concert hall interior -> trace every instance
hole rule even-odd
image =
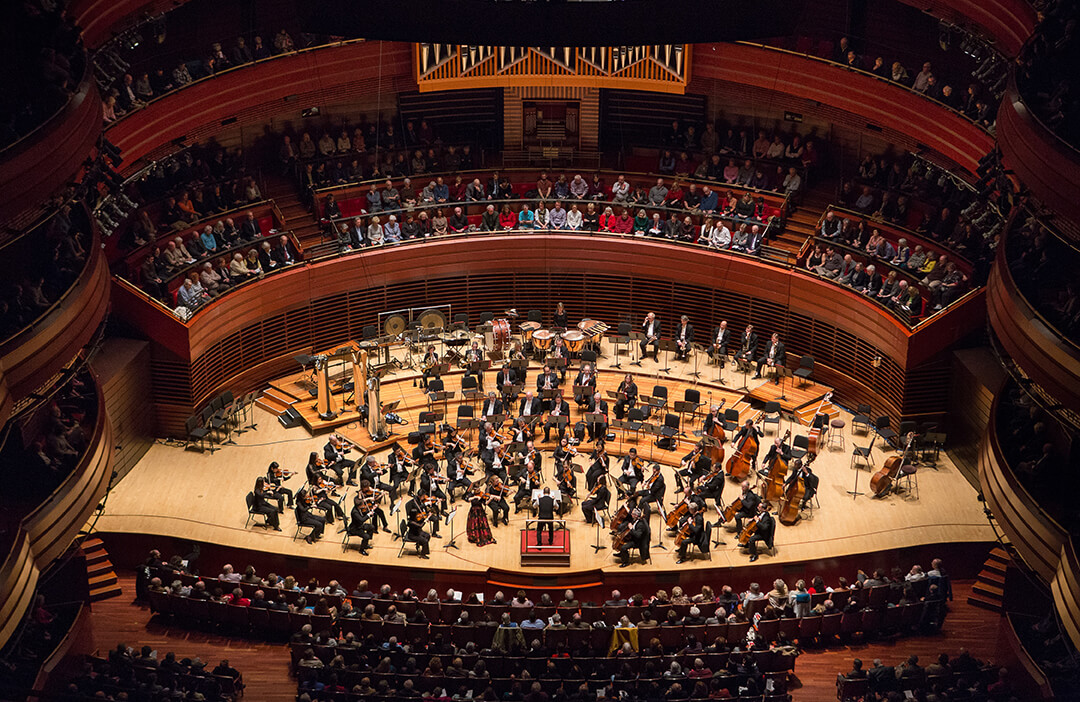
[[[0,298],[0,700],[701,700],[989,700],[1080,699],[1080,559],[1072,536],[1080,535],[1080,362],[1080,256],[1080,107],[1069,83],[1080,57],[1074,0],[731,0],[727,2],[419,0],[24,0],[3,10],[8,62],[0,108],[0,249],[10,268]]]

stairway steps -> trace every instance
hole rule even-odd
[[[118,596],[122,594],[122,589],[119,584],[113,584],[95,588],[91,588],[89,594],[90,602],[96,602]]]
[[[1011,562],[1011,557],[1007,551],[1000,547],[994,547],[990,553],[990,559],[992,559],[1003,563],[1007,563]]]
[[[270,386],[263,391],[262,396],[272,398],[280,404],[287,405],[294,403],[300,399],[285,391],[273,386]]]
[[[992,597],[988,597],[976,592],[972,592],[969,596],[967,600],[970,605],[994,612],[999,613],[1003,612],[1003,607],[1000,600]]]
[[[976,581],[972,587],[972,591],[985,595],[1001,598],[1004,594],[1003,587],[980,581]]]
[[[1008,563],[1004,563],[991,558],[988,558],[984,563],[983,570],[997,575],[1004,575],[1008,567]]]
[[[1005,573],[992,570],[984,567],[978,574],[978,579],[980,580],[999,587],[1003,587],[1005,583]]]
[[[102,540],[96,537],[91,537],[84,540],[80,547],[85,559],[91,601],[98,601],[119,595],[122,591],[115,573],[115,568],[109,559],[109,555]]]
[[[114,572],[109,572],[92,576],[88,578],[91,589],[96,587],[113,585],[118,582],[118,578]]]
[[[94,576],[108,574],[114,572],[114,565],[107,559],[97,561],[93,564],[87,563],[87,571],[89,576]]]
[[[263,396],[255,399],[255,405],[268,412],[277,416],[279,416],[288,410],[289,405],[280,402],[270,397]]]

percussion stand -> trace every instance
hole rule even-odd
[[[631,332],[629,336],[629,342],[632,352],[636,359],[629,364],[641,367],[642,365],[642,354],[638,343],[646,338],[645,334],[641,332]],[[637,352],[633,350],[637,348]]]

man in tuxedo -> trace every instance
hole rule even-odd
[[[657,503],[658,506],[662,505],[666,490],[665,480],[661,472],[660,464],[656,463],[653,469],[653,475],[641,485],[642,489],[637,491],[637,495],[642,498],[640,502],[649,503]]]
[[[427,559],[430,549],[429,542],[431,537],[428,533],[424,531],[424,521],[421,519],[423,510],[415,496],[407,503],[405,508],[407,523],[407,540],[415,542],[421,559]]]
[[[357,469],[354,461],[345,458],[345,450],[339,437],[335,434],[331,434],[327,443],[324,447],[323,453],[328,467],[334,471],[338,476],[339,480],[342,478],[346,470],[348,470],[348,485],[355,486]]]
[[[724,360],[727,354],[727,349],[730,338],[730,334],[727,321],[723,320],[713,333],[710,354],[717,358],[720,365],[723,366],[725,362]]]
[[[527,391],[520,403],[519,412],[519,416],[525,417],[529,417],[542,414],[542,404],[540,399],[536,397],[532,391]]]
[[[693,544],[700,547],[705,536],[704,517],[697,504],[692,502],[689,507],[689,514],[688,518],[690,525],[688,536],[683,540],[677,550],[677,564],[683,564],[686,560],[686,552],[689,545]]]
[[[684,456],[680,463],[681,468],[676,472],[677,478],[685,478],[690,482],[699,477],[706,475],[711,468],[711,461],[708,455],[708,450],[700,441],[697,446],[689,453]]]
[[[537,376],[536,387],[536,391],[540,393],[545,390],[558,388],[559,382],[559,376],[553,371],[549,365],[545,364],[541,373]]]
[[[497,398],[495,392],[489,392],[482,406],[481,416],[485,417],[489,417],[503,414],[503,402]]]
[[[752,379],[760,379],[763,367],[767,365],[771,368],[783,366],[785,358],[785,348],[777,333],[773,333],[770,343],[765,352],[758,360],[757,371]],[[779,384],[779,374],[774,379],[774,383]]]
[[[593,524],[596,520],[596,511],[606,511],[609,504],[611,495],[607,485],[607,478],[602,474],[598,480],[595,490],[590,497],[582,502],[582,509],[586,524]]]
[[[793,468],[789,476],[785,481],[785,490],[798,480],[802,480],[804,485],[804,493],[799,508],[802,509],[811,502],[816,493],[819,483],[819,478],[812,472],[810,462],[804,464],[800,459],[796,459],[793,464]]]
[[[631,514],[630,533],[619,553],[620,567],[626,567],[630,566],[629,552],[631,548],[637,549],[641,558],[641,562],[645,563],[649,558],[649,550],[651,539],[651,532],[648,522],[643,518],[641,509],[634,509]]]
[[[647,354],[647,349],[650,344],[653,348],[653,360],[658,361],[658,350],[659,340],[661,333],[661,326],[660,321],[653,312],[649,312],[641,326],[641,330],[645,337],[640,343],[641,358],[644,358]]]
[[[681,315],[680,323],[675,333],[675,340],[677,345],[676,360],[686,361],[688,357],[691,349],[691,345],[694,340],[694,329],[687,315]]]
[[[595,389],[597,380],[596,376],[591,364],[583,364],[575,379],[574,384],[575,387],[586,387]],[[591,393],[580,392],[575,398],[576,403],[580,406],[590,403]]]
[[[553,426],[557,428],[560,441],[565,435],[570,413],[569,404],[564,400],[561,391],[556,394],[551,403],[551,407],[548,418],[544,426],[544,442],[550,441],[550,432]],[[559,419],[561,417],[566,418],[565,422]]]
[[[597,441],[597,447],[591,455],[591,461],[589,467],[586,472],[586,485],[589,490],[592,490],[596,484],[602,477],[606,475],[609,463],[609,459],[605,453],[600,453],[603,449],[603,440]]]
[[[533,501],[537,511],[536,538],[538,546],[543,544],[543,531],[546,530],[549,535],[549,544],[553,544],[554,540],[554,531],[555,525],[554,520],[557,501],[551,495],[551,491],[549,487],[544,487],[543,494]]]
[[[758,559],[757,548],[758,543],[763,543],[768,547],[772,542],[775,529],[775,520],[769,512],[767,503],[762,502],[758,504],[757,529],[748,541],[746,545],[750,555],[749,559],[751,563]]]
[[[427,389],[430,378],[439,378],[439,368],[440,360],[434,346],[428,346],[421,362],[421,367],[423,368],[421,382],[421,388]]]
[[[504,362],[496,376],[494,388],[503,395],[505,399],[509,397],[512,391],[512,387],[516,384],[516,376],[514,371],[510,368],[509,363]]]
[[[636,491],[638,483],[643,479],[634,464],[637,457],[637,452],[636,448],[631,448],[628,453],[622,460],[620,466],[620,477],[617,479],[626,486],[626,491],[632,493]]]
[[[760,439],[764,436],[763,431],[757,428],[753,423],[753,419],[747,419],[741,428],[737,431],[732,439],[732,444],[737,447],[745,436],[751,435],[758,440],[758,447],[760,450]],[[752,466],[756,471],[757,465],[757,455],[755,451],[755,454],[749,457],[751,461]]]
[[[608,403],[602,399],[602,395],[598,391],[591,396],[586,409],[586,414],[598,414],[603,415],[604,419],[602,422],[591,422],[587,424],[587,428],[589,441],[595,442],[598,438],[605,438],[607,431],[607,423]]]
[[[247,216],[240,229],[240,236],[246,241],[254,241],[262,236],[261,227],[253,212],[248,211]]]
[[[628,373],[618,388],[618,393],[624,394],[626,398],[620,398],[616,403],[614,410],[616,418],[622,420],[627,410],[634,408],[638,394],[638,389],[632,375]]]
[[[359,550],[362,555],[367,556],[371,539],[377,529],[371,521],[372,513],[365,508],[361,495],[357,493],[354,500],[347,529],[347,533],[351,536],[356,536],[362,538]]]
[[[758,337],[753,331],[752,325],[748,325],[740,340],[739,350],[736,354],[735,358],[748,364],[753,362],[757,350],[758,342]]]
[[[741,504],[741,509],[735,514],[736,532],[741,533],[743,529],[743,520],[755,517],[758,513],[758,507],[761,502],[760,497],[750,489],[749,481],[743,481],[739,497]]]

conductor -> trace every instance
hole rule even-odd
[[[536,527],[536,539],[538,545],[543,545],[543,531],[547,530],[549,537],[548,544],[553,544],[554,540],[555,516],[555,510],[558,501],[551,496],[551,491],[549,487],[544,487],[542,495],[533,500],[537,510],[538,519]]]

